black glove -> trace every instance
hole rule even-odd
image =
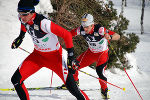
[[[69,72],[72,72],[70,73],[75,74],[76,70],[76,67],[74,66],[76,62],[74,59],[74,52],[73,48],[69,48],[67,49],[68,53],[68,57],[67,62]]]
[[[76,59],[72,61],[72,67],[73,69],[78,70],[80,66],[79,64],[79,60],[78,62]]]
[[[25,33],[27,32],[20,31],[20,35],[14,40],[11,46],[12,49],[15,49],[19,47],[22,42],[24,37],[25,37]]]
[[[12,49],[15,49],[19,47],[23,40],[23,38],[21,37],[17,37],[13,42],[11,46]]]

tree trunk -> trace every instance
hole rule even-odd
[[[125,0],[125,7],[127,7],[127,0]]]
[[[144,32],[143,22],[144,18],[144,12],[145,4],[145,0],[142,0],[142,6],[141,19],[141,34],[145,33]]]
[[[120,15],[123,15],[124,11],[125,4],[125,0],[122,0],[121,10]]]

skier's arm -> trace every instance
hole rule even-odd
[[[79,27],[77,28],[76,28],[70,31],[73,37],[77,35],[80,35],[80,27]]]
[[[70,72],[73,74],[75,74],[76,69],[74,69],[72,63],[73,65],[74,57],[74,52],[73,45],[72,36],[70,32],[61,27],[56,24],[55,25],[52,21],[51,26],[51,31],[58,36],[63,38],[65,42],[68,54],[68,58],[67,63],[69,71]]]
[[[20,34],[21,35],[17,36],[23,39],[25,37],[26,29],[24,25],[22,23],[21,26]]]
[[[77,35],[77,31],[76,30],[78,29],[74,29],[69,32],[71,33],[73,37]]]
[[[15,49],[19,47],[22,42],[24,37],[25,37],[26,29],[24,25],[22,23],[21,26],[20,34],[13,42],[11,46],[12,49]]]
[[[112,31],[108,30],[104,28],[105,35],[104,35],[107,40],[119,40],[120,39],[120,35]]]
[[[47,33],[51,33],[51,32],[56,35],[64,39],[68,54],[68,58],[67,62],[69,70],[69,72],[73,73],[74,75],[75,71],[72,67],[72,62],[74,59],[74,52],[73,45],[72,36],[70,32],[58,25],[50,21],[50,20],[45,19],[42,21],[42,25],[40,26],[42,26],[42,30],[46,32]]]
[[[64,39],[66,47],[67,48],[72,48],[73,46],[72,36],[70,32],[58,25],[52,22],[51,23],[51,29],[52,33],[53,33],[60,37]]]
[[[41,28],[44,32],[48,33],[52,33],[55,34],[55,35],[60,37],[63,38],[66,46],[66,48],[72,48],[73,46],[72,36],[70,32],[58,25],[47,19],[43,19],[41,22]]]

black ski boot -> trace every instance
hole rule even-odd
[[[104,89],[106,90],[101,89],[101,94],[103,99],[108,100],[106,99],[110,99],[108,92],[108,88]]]

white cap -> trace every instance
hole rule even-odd
[[[81,21],[81,25],[84,27],[86,27],[90,25],[94,24],[94,19],[92,15],[90,14],[84,14],[82,17]]]

